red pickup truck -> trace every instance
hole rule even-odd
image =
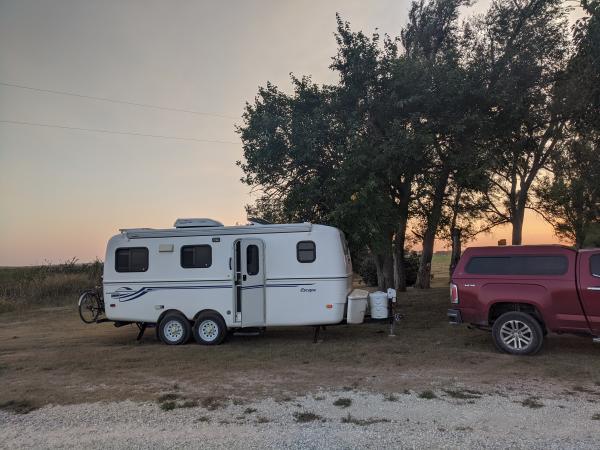
[[[559,245],[476,247],[466,249],[453,273],[450,288],[452,308],[447,311],[451,324],[468,323],[483,329],[491,329],[494,342],[499,350],[514,354],[534,354],[542,347],[544,337],[548,332],[581,334],[593,337],[595,342],[600,342],[600,249],[577,250]]]

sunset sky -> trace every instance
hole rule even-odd
[[[246,101],[251,101],[259,88],[269,80],[284,89],[290,89],[289,73],[312,75],[314,81],[331,83],[337,80],[328,67],[337,47],[333,36],[336,11],[357,30],[397,35],[407,16],[409,2],[397,0],[273,1],[64,1],[0,0],[0,265],[24,265],[78,258],[83,261],[104,257],[105,242],[121,227],[170,227],[177,217],[210,217],[228,224],[245,221],[244,205],[251,201],[248,187],[239,182],[241,172],[234,162],[241,158],[241,146],[234,129]],[[524,243],[557,242],[551,228],[531,213],[525,223]],[[221,117],[155,109],[20,88],[9,84],[227,116]],[[38,124],[185,138],[190,140],[116,134],[32,125]],[[494,243],[501,238],[510,239],[510,227],[503,227],[477,241],[478,245]],[[470,11],[483,11],[489,2],[480,0]]]

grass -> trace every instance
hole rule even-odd
[[[456,399],[465,399],[463,400],[472,399],[477,399],[483,395],[480,391],[468,389],[457,389],[453,390],[449,389],[444,389],[444,392],[449,396]]]
[[[193,408],[198,406],[198,402],[195,400],[181,400],[181,396],[176,393],[167,393],[159,396],[157,400],[160,406],[161,410],[166,411],[170,411],[179,408]]]
[[[158,397],[157,401],[160,403],[177,400],[179,397],[180,399],[180,395],[175,393],[167,393]]]
[[[521,402],[522,406],[527,407],[533,409],[539,409],[545,406],[543,403],[541,403],[537,397],[529,397],[527,398]]]
[[[204,398],[201,402],[202,407],[210,411],[213,411],[222,408],[226,406],[226,398],[218,396],[211,396]]]
[[[29,401],[27,400],[14,401],[16,400],[11,400],[6,402],[0,403],[0,409],[11,412],[17,414],[27,414],[34,410],[38,408]]]
[[[177,402],[173,401],[165,401],[166,402],[162,402],[160,405],[161,410],[166,411],[170,411],[176,409],[178,405],[177,406]]]
[[[350,407],[352,403],[352,399],[348,398],[339,398],[333,402],[333,405],[342,408],[346,408]]]
[[[366,426],[378,423],[390,422],[390,420],[381,418],[376,418],[360,419],[353,417],[350,413],[348,415],[342,418],[340,422],[362,426]]]
[[[303,412],[298,412],[294,413],[294,418],[296,422],[301,423],[306,423],[316,421],[324,419],[323,418],[317,414],[311,412],[305,411]]]
[[[419,398],[426,399],[434,399],[438,398],[436,394],[433,391],[429,390],[424,390],[426,391],[422,391],[418,396]]]
[[[400,398],[393,394],[385,394],[384,396],[384,400],[387,401],[391,402],[395,402],[399,400],[399,399]]]
[[[93,287],[100,283],[103,265],[100,261],[84,264],[79,263],[75,258],[60,264],[53,264],[49,263],[40,266],[18,267],[0,267],[0,314],[15,311],[24,310],[34,307],[60,306],[76,302],[77,298],[82,290]]]

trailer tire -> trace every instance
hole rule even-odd
[[[193,327],[193,336],[197,343],[203,345],[218,345],[224,340],[228,332],[227,327],[224,320],[218,313],[206,311],[198,315]]]
[[[172,313],[167,313],[161,320],[157,328],[157,334],[162,342],[168,345],[178,345],[186,343],[189,339],[191,331],[190,328],[190,324],[186,317],[179,313],[174,312]]]
[[[508,312],[501,315],[494,323],[492,330],[493,341],[496,347],[503,352],[518,355],[529,355],[537,353],[543,345],[544,333],[542,327],[536,318],[527,313],[519,312]]]

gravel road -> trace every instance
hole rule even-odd
[[[216,404],[182,408],[164,411],[155,403],[114,402],[45,407],[26,414],[15,414],[0,410],[0,448],[239,448],[244,449],[269,447],[301,449],[324,448],[461,448],[596,449],[600,442],[600,407],[597,395],[567,393],[541,399],[529,399],[525,396],[508,393],[480,394],[466,390],[451,393],[435,391],[436,399],[421,398],[422,393],[400,393],[390,396],[355,391],[319,392],[307,396],[280,400],[267,399],[255,402]],[[184,405],[182,398],[175,401],[174,405]]]

